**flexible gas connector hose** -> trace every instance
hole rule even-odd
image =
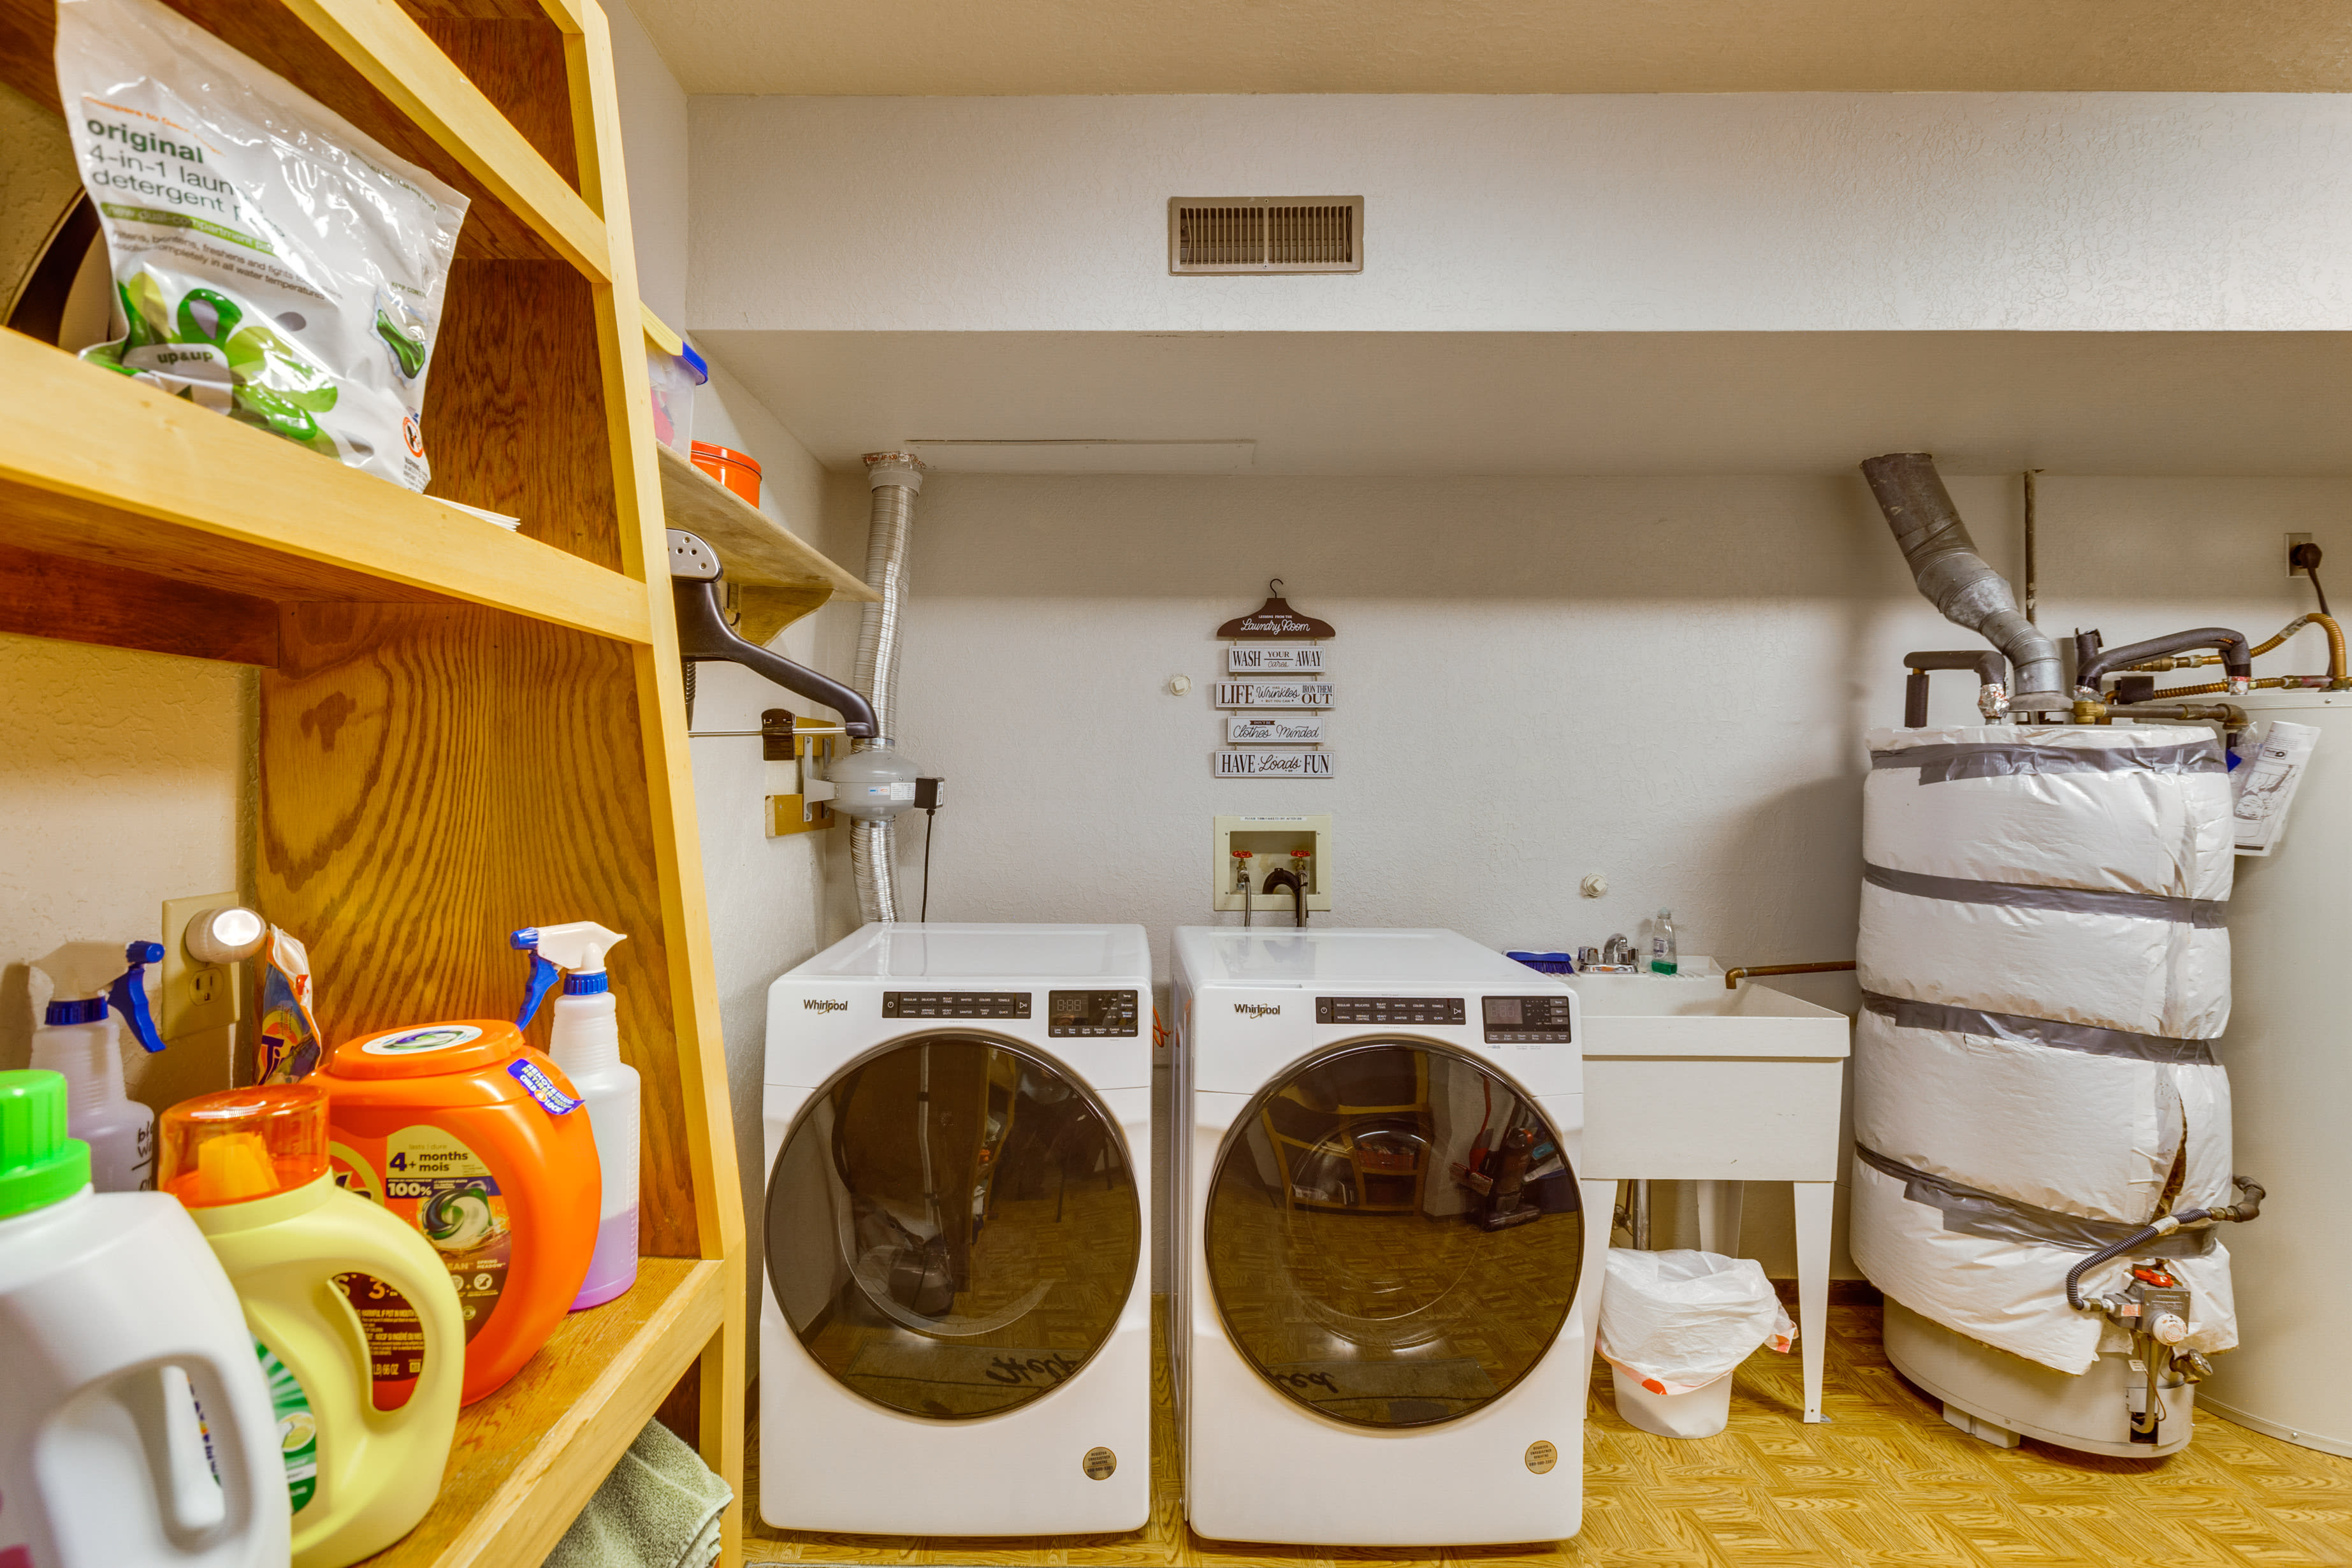
[[[2265,1190],[2258,1184],[2234,1174],[2231,1181],[2247,1197],[2240,1204],[2210,1209],[2197,1208],[2162,1216],[2133,1235],[2089,1255],[2072,1267],[2065,1278],[2065,1291],[2069,1306],[2078,1310],[2090,1309],[2080,1292],[2080,1279],[2088,1270],[2159,1237],[2184,1228],[2214,1223],[2242,1223],[2258,1216]]]

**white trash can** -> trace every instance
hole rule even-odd
[[[1620,1416],[1639,1429],[1669,1437],[1696,1438],[1718,1435],[1727,1427],[1734,1377],[1728,1372],[1699,1387],[1675,1394],[1654,1393],[1622,1367],[1612,1367],[1615,1405]]]
[[[1727,1423],[1733,1370],[1761,1344],[1786,1354],[1797,1332],[1759,1263],[1689,1249],[1658,1251],[1611,1248],[1600,1315],[1599,1351],[1612,1364],[1617,1410],[1628,1423],[1644,1431],[1673,1437],[1705,1437],[1722,1433]]]

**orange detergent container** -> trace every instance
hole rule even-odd
[[[457,1289],[467,1342],[462,1402],[470,1405],[500,1387],[537,1352],[567,1313],[586,1275],[599,1230],[601,1179],[590,1119],[562,1071],[504,1020],[465,1020],[407,1027],[343,1042],[311,1079],[329,1094],[330,1160],[338,1184],[383,1205],[419,1231],[438,1255]]]

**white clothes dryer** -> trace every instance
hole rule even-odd
[[[766,1283],[761,1317],[760,1513],[773,1527],[891,1534],[1045,1535],[1139,1529],[1150,1510],[1150,1298],[1145,1277],[1150,1196],[1150,964],[1140,926],[874,923],[778,979],[770,988],[764,1096]]]
[[[1568,987],[1449,931],[1181,928],[1175,938],[1181,1259],[1173,1345],[1187,1509],[1193,1530],[1220,1541],[1434,1547],[1560,1540],[1580,1528],[1582,1433],[1591,1351],[1588,1322],[1602,1280],[1612,1184],[1582,1187],[1576,1173],[1583,1128],[1578,999]]]

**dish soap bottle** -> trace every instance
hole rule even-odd
[[[1652,973],[1673,976],[1678,970],[1678,944],[1671,910],[1662,908],[1656,916],[1652,935],[1649,969]]]
[[[336,1045],[312,1079],[328,1094],[331,1166],[340,1184],[378,1203],[424,1235],[457,1286],[467,1343],[462,1403],[470,1405],[499,1388],[538,1352],[579,1295],[596,1241],[601,1185],[595,1137],[568,1079],[508,1021],[474,1019],[404,1027]]]
[[[269,1395],[233,1290],[188,1213],[162,1193],[98,1193],[92,1187],[89,1147],[68,1135],[68,1081],[53,1070],[0,1072],[0,1564],[168,1564],[182,1568],[284,1568],[289,1557],[289,1501]]]
[[[344,1568],[404,1537],[433,1505],[453,1439],[464,1369],[465,1333],[456,1289],[434,1248],[406,1225],[362,1198],[340,1189],[330,1173],[327,1097],[308,1083],[226,1090],[179,1102],[162,1115],[159,1185],[188,1210],[239,1298],[252,1353],[268,1384],[292,1523],[292,1568]],[[355,1322],[355,1305],[390,1291],[402,1302],[406,1333],[389,1356],[375,1349],[383,1323]],[[422,1357],[413,1390],[394,1408],[374,1395],[378,1368],[404,1375],[415,1354]]]
[[[117,1016],[128,1022],[134,1038],[151,1054],[164,1049],[148,1008],[144,989],[144,967],[165,955],[162,942],[72,942],[60,946],[31,965],[48,976],[55,986],[41,1026],[32,1037],[30,1066],[60,1073],[68,1081],[69,1136],[89,1145],[92,1184],[100,1193],[125,1193],[152,1189],[154,1111],[126,1097]]]
[[[574,1311],[604,1304],[626,1291],[637,1279],[640,1075],[622,1060],[614,996],[611,993],[604,954],[625,936],[585,921],[520,930],[509,938],[514,948],[533,953],[532,973],[516,1027],[527,1030],[542,1000],[560,976],[563,990],[554,1004],[547,1055],[564,1074],[583,1101],[593,1129],[601,1174],[602,1196],[597,1239],[584,1283],[571,1307]]]

